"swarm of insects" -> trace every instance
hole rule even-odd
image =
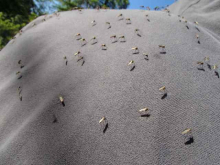
[[[131,19],[130,18],[126,18],[126,24],[131,24]]]
[[[120,42],[126,42],[125,37],[126,36],[120,36],[119,39]]]
[[[107,50],[107,48],[106,44],[102,44],[102,46],[101,44],[102,50]]]
[[[133,55],[134,54],[138,54],[139,52],[139,51],[138,47],[133,47],[132,50]]]

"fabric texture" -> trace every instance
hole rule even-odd
[[[45,165],[57,164],[86,165],[146,165],[171,165],[216,165],[220,163],[220,123],[220,101],[220,80],[216,75],[212,65],[220,63],[219,55],[220,47],[218,38],[219,32],[215,30],[219,22],[208,20],[206,15],[190,15],[187,24],[177,15],[184,11],[183,15],[187,19],[187,13],[194,8],[184,9],[195,1],[180,1],[170,7],[171,15],[164,11],[118,10],[90,10],[61,12],[59,16],[53,15],[47,16],[43,22],[44,16],[38,18],[25,27],[21,35],[17,35],[15,40],[11,41],[0,53],[0,164]],[[189,127],[195,142],[186,145],[186,135],[180,134]],[[210,59],[211,70],[205,62],[202,70],[198,70],[198,61],[202,61],[207,55]],[[105,115],[109,126],[104,133],[99,121]],[[112,43],[111,36],[120,36],[124,35],[126,42],[119,42]],[[202,0],[197,5],[199,11],[213,10],[213,8],[204,7]],[[75,36],[78,32],[88,43],[81,47],[81,40],[76,40]],[[148,106],[149,111],[147,116],[141,117],[139,110]],[[73,55],[78,51],[86,62],[82,65],[82,60],[77,62],[77,56]],[[167,97],[160,99],[164,92],[158,91],[162,86],[166,87]],[[135,68],[131,71],[128,63],[133,59]],[[132,47],[138,47],[139,53],[133,54]],[[94,35],[97,39],[98,43],[91,45]],[[165,45],[165,53],[161,53],[160,45]],[[218,1],[205,1],[209,4],[219,4]],[[120,22],[117,16],[122,13],[124,17]],[[59,96],[63,97],[65,106],[59,101]],[[131,24],[126,24],[126,18],[131,18]],[[102,44],[106,44],[108,50],[102,50]],[[136,34],[135,29],[139,29],[141,37]],[[106,22],[110,22],[112,28],[108,28]],[[149,60],[145,59],[144,53],[148,54]],[[96,20],[96,25],[92,26],[92,20]],[[199,26],[192,22],[199,21]],[[197,34],[199,35],[200,44],[198,43]],[[215,15],[216,21],[220,15]],[[65,55],[68,61],[66,66]],[[22,64],[17,64],[20,59]],[[19,70],[20,74],[16,75]]]

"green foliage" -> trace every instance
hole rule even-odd
[[[59,3],[59,5],[56,5],[56,7],[58,10],[59,11],[65,11],[73,9],[75,7],[77,7],[77,3],[71,0],[57,0]]]
[[[59,11],[65,11],[73,9],[74,7],[83,8],[94,8],[98,7],[103,8],[120,9],[125,9],[130,5],[129,0],[57,0],[59,3],[60,4],[56,6]]]
[[[41,4],[41,3],[49,1],[53,1],[51,0],[4,0],[0,0],[0,45],[0,49],[3,48],[14,35],[19,32],[20,29],[28,23],[37,17],[37,15],[43,14],[43,10],[46,7]],[[38,5],[35,4],[35,2],[38,2]]]
[[[21,15],[27,18],[30,13],[31,13],[31,9],[35,7],[35,5],[33,1],[34,0],[1,0],[0,3],[0,11],[4,13],[7,18],[14,17],[17,15]]]
[[[28,16],[28,18],[24,18],[24,16],[18,15],[17,15],[13,17],[7,18],[9,17],[5,14],[1,12],[0,13],[0,48],[1,50],[15,34],[19,32],[18,31],[30,21],[36,18],[36,14],[33,13]]]

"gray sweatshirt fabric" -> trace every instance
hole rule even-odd
[[[220,52],[219,33],[216,29],[217,25],[214,19],[219,20],[219,14],[208,20],[206,15],[201,12],[187,17],[187,11],[193,12],[189,9],[184,12],[184,19],[178,16],[185,8],[184,4],[190,1],[180,1],[170,7],[170,17],[166,11],[120,10],[87,10],[62,12],[58,15],[41,16],[23,28],[22,35],[18,34],[0,53],[0,165],[18,165],[128,165],[216,165],[220,163],[220,111],[220,80],[218,76],[219,68],[213,68],[220,63],[219,52]],[[87,41],[85,46],[80,46],[84,42],[75,38],[78,33]],[[150,109],[141,117],[139,110],[146,107]],[[205,9],[211,13],[201,1],[201,6],[197,6],[198,11]],[[207,6],[219,4],[219,1],[212,2],[208,1]],[[182,134],[185,129],[191,129],[190,133]],[[117,38],[117,42],[112,43],[116,38],[109,38],[115,34]],[[166,91],[159,91],[162,86],[166,86]],[[102,50],[102,44],[106,44],[107,50]],[[98,43],[92,44],[94,35]],[[105,123],[99,121],[102,117],[106,118]],[[204,61],[204,57],[209,57],[210,61]],[[135,54],[133,47],[139,47]],[[121,12],[124,20],[119,20]],[[203,66],[196,63],[200,61],[204,63]],[[64,100],[63,105],[60,100],[60,95]],[[118,38],[125,35],[125,40]],[[110,22],[111,28],[105,23]],[[165,46],[164,50],[159,45]],[[73,55],[79,51],[79,55]],[[133,64],[127,64],[133,60]],[[91,23],[94,19],[96,24]],[[198,25],[193,22],[198,21]],[[216,9],[216,13],[220,11]]]

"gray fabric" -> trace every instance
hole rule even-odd
[[[45,165],[53,164],[100,165],[156,164],[191,165],[197,164],[202,165],[219,164],[220,141],[219,134],[220,79],[215,76],[214,71],[204,66],[205,71],[197,70],[197,61],[202,61],[204,57],[209,56],[212,64],[219,64],[219,54],[220,48],[219,43],[205,28],[198,26],[200,33],[196,29],[194,23],[188,22],[189,29],[185,28],[185,23],[179,22],[179,18],[173,14],[169,17],[167,13],[160,11],[120,10],[99,11],[93,10],[83,10],[82,15],[77,11],[62,12],[59,17],[54,16],[42,22],[43,17],[38,18],[24,28],[24,33],[16,38],[14,43],[10,42],[0,53],[0,160],[0,164]],[[88,41],[95,35],[99,42],[94,45],[88,44],[83,47],[74,37],[79,32]],[[180,133],[187,128],[191,128],[194,141],[191,145],[185,145],[186,138]],[[109,38],[113,35],[125,35],[127,42],[123,43],[117,42],[113,44]],[[104,115],[107,119],[109,126],[104,134],[98,122]],[[117,21],[117,17],[120,13],[131,18],[132,24],[127,26],[124,21]],[[73,54],[80,50],[85,59],[85,64],[81,66]],[[150,117],[140,117],[138,110],[145,107],[149,108]],[[162,100],[160,91],[158,89],[163,86],[167,87],[168,96]],[[160,54],[158,44],[166,45],[166,54]],[[127,64],[130,60],[134,60],[136,67],[132,72]],[[139,48],[140,54],[132,55],[131,48],[136,46]],[[23,101],[19,100],[17,89],[21,85]],[[134,32],[136,28],[140,29],[142,37],[138,37]],[[65,103],[64,108],[59,100],[59,95],[63,96]],[[22,60],[25,68],[19,69],[18,60]],[[23,77],[19,80],[15,73],[20,70]],[[145,60],[142,53],[149,53],[149,61]],[[112,28],[106,29],[105,22],[111,22]],[[107,44],[108,50],[101,50],[101,44]],[[197,43],[196,34],[200,35],[201,44]],[[93,19],[97,22],[97,26],[90,26]],[[150,22],[146,20],[145,14],[149,14]],[[64,55],[68,60],[68,65],[65,65]],[[58,122],[53,122],[55,115]],[[36,27],[31,26],[35,21]]]
[[[193,22],[195,21],[199,22],[199,24],[205,28],[207,28],[206,31],[210,30],[210,33],[217,33],[215,34],[219,36],[218,37],[219,40],[220,32],[220,1],[218,0],[179,0],[169,7],[170,11],[174,14],[183,16],[189,20]],[[218,36],[213,35],[213,36],[217,37]]]

